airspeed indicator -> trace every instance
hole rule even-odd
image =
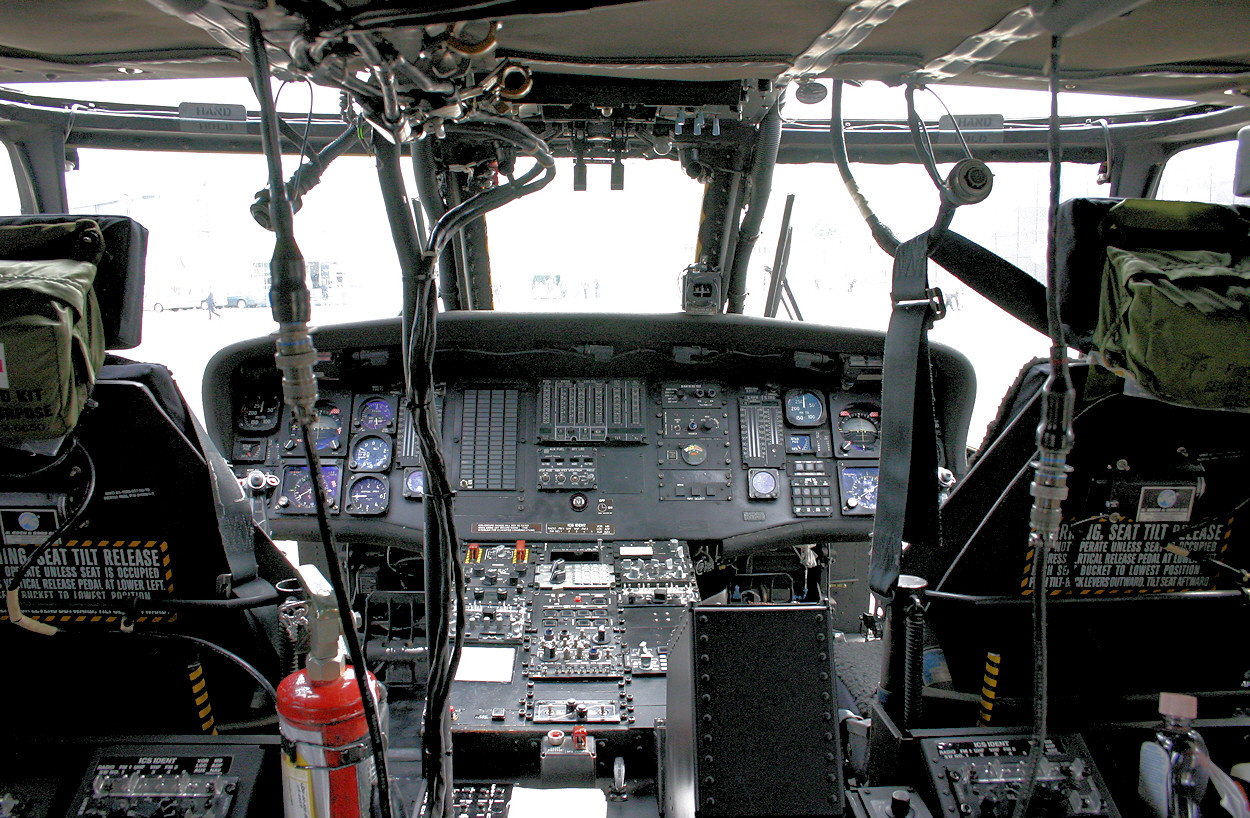
[[[802,389],[794,389],[786,393],[784,404],[786,422],[792,426],[802,428],[819,426],[826,421],[826,410],[824,401],[820,394],[814,391]]]
[[[242,432],[265,433],[271,432],[278,426],[282,405],[281,399],[276,395],[252,394],[244,397],[240,404],[236,421],[236,428]]]

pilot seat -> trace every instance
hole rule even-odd
[[[1230,649],[1228,637],[1250,626],[1245,594],[1246,538],[1241,521],[1248,499],[1244,476],[1250,461],[1250,424],[1241,364],[1205,354],[1176,373],[1176,346],[1199,348],[1205,334],[1234,350],[1247,344],[1242,268],[1250,211],[1241,208],[1165,203],[1162,217],[1157,202],[1080,199],[1062,205],[1058,230],[1061,316],[1068,343],[1085,354],[1070,368],[1076,392],[1074,443],[1061,534],[1047,565],[1051,707],[1056,719],[1077,722],[1152,719],[1160,690],[1210,692],[1226,711],[1244,702],[1250,655]],[[1032,553],[1028,543],[1029,493],[1047,362],[1028,364],[1006,397],[974,464],[942,508],[943,546],[904,556],[903,572],[924,578],[929,647],[940,645],[952,688],[964,697],[926,697],[923,724],[1029,723],[1033,658],[1030,608]],[[1116,302],[1109,253],[1137,253],[1149,260],[1159,251],[1193,264],[1169,276],[1138,265],[1123,290],[1155,289],[1146,296],[1184,302],[1189,315],[1166,316],[1161,305]],[[1135,361],[1113,337],[1116,326],[1138,319],[1141,311],[1154,318]],[[995,667],[995,686],[988,711],[983,691],[987,662]],[[1205,309],[1221,297],[1232,306]],[[1198,275],[1202,266],[1219,274]]]
[[[25,321],[39,329],[60,316],[76,324],[61,363],[51,359],[47,367],[71,368],[83,395],[74,406],[26,410],[27,419],[58,415],[61,426],[44,425],[25,440],[20,426],[5,425],[0,447],[0,515],[5,588],[44,542],[54,540],[25,571],[0,625],[7,672],[0,674],[5,726],[10,735],[71,736],[215,733],[229,722],[247,724],[273,716],[262,683],[280,676],[283,644],[275,605],[282,600],[275,586],[294,574],[272,543],[252,522],[249,505],[238,482],[186,404],[169,371],[161,365],[133,362],[103,351],[132,349],[140,339],[146,229],[125,217],[26,216],[0,220],[0,276],[0,343],[9,340],[9,364],[0,395],[9,408],[36,394],[15,367],[15,338],[26,351],[35,346]],[[96,258],[93,286],[71,294],[57,280],[32,295],[31,282],[45,282],[50,268],[67,263],[90,266]],[[59,233],[71,241],[49,247],[48,236]]]

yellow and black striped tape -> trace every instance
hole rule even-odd
[[[978,721],[978,726],[990,726],[996,699],[1000,673],[1001,655],[990,651],[986,658],[985,674],[983,678],[983,686],[981,691],[980,710]]]
[[[188,675],[197,716],[200,720],[202,732],[207,735],[217,735],[218,731],[215,727],[215,718],[212,714],[212,707],[207,690],[202,664],[198,660],[192,662],[188,667]]]

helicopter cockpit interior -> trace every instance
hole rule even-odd
[[[1207,0],[719,0],[403,2],[391,0],[49,0],[0,6],[0,132],[13,172],[1,175],[0,316],[0,575],[4,582],[0,818],[558,816],[954,818],[1250,814],[1249,554],[1241,521],[1250,488],[1250,7]]]

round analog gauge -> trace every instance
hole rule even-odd
[[[388,429],[395,419],[395,413],[387,399],[378,397],[369,399],[360,405],[358,419],[358,423],[361,428],[368,430]]]
[[[879,480],[877,467],[851,467],[843,470],[840,477],[840,486],[844,505],[848,509],[857,510],[862,513],[875,511],[877,507],[877,500]]]
[[[405,476],[405,496],[409,497],[418,498],[424,496],[425,480],[424,470],[419,469],[410,469]]]
[[[267,433],[271,432],[278,426],[283,401],[276,395],[252,394],[244,397],[240,405],[236,422],[237,429],[244,432],[254,432]]]
[[[326,400],[318,400],[314,407],[314,416],[311,426],[312,441],[317,452],[336,451],[342,449],[342,425],[341,410],[333,402]],[[303,442],[299,425],[292,418],[289,450],[301,446]]]
[[[379,514],[385,512],[389,503],[389,486],[385,480],[376,476],[368,475],[355,478],[348,489],[348,497],[347,512],[354,514]]]
[[[315,510],[314,497],[314,483],[307,466],[289,467],[284,474],[281,499],[287,500],[285,506],[291,510],[310,511]],[[322,466],[322,472],[326,487],[327,503],[333,508],[337,494],[339,475],[339,466]]]
[[[751,487],[756,496],[763,497],[768,497],[774,495],[777,489],[777,480],[776,475],[769,471],[764,470],[754,471],[750,478]]]
[[[691,443],[681,449],[681,456],[684,462],[689,465],[700,465],[706,461],[708,452],[705,447],[696,443]]]
[[[838,430],[845,442],[855,449],[868,450],[875,446],[879,437],[879,409],[873,404],[855,404],[839,412]]]
[[[391,445],[389,440],[376,435],[368,435],[357,440],[353,445],[349,464],[352,469],[359,471],[384,471],[389,467],[391,459]]]
[[[810,390],[790,390],[786,395],[784,407],[786,420],[791,426],[800,427],[812,427],[821,425],[825,421],[826,413],[824,401],[818,393]]]

